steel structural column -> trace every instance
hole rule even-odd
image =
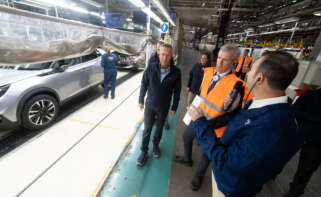
[[[176,45],[175,54],[176,54],[180,55],[182,51],[183,34],[182,33],[182,25],[180,17],[177,17],[175,23],[176,21],[175,38]]]
[[[146,25],[147,29],[146,27],[147,31],[147,35],[151,35],[151,28],[150,27],[151,23],[151,19],[150,15],[145,16],[147,17],[147,27]],[[150,0],[148,0],[148,5],[149,9],[151,9],[151,5]]]
[[[227,10],[223,12],[222,11],[218,35],[217,39],[216,46],[213,52],[214,62],[216,58],[217,57],[219,50],[222,45],[224,45],[224,41],[226,34],[226,28],[228,25],[232,10],[232,1],[230,0],[225,0],[224,4],[224,8],[228,9]]]
[[[105,0],[104,7],[104,12],[108,13],[109,9],[109,0]]]
[[[312,61],[315,61],[320,53],[321,51],[321,32],[320,32],[317,38],[313,47],[313,48],[310,58]]]

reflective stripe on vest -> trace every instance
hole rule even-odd
[[[208,105],[210,105],[208,106],[220,112],[224,112],[224,109],[221,108],[212,103],[204,97],[201,95],[199,96],[203,99],[203,103],[204,102]]]
[[[212,81],[212,78],[216,71],[216,69],[212,67],[213,68],[206,68],[204,71],[204,76],[202,85],[201,90],[201,97],[203,100],[203,102],[201,102],[200,107],[203,111],[206,118],[209,119],[215,118],[219,116],[224,114],[224,110],[223,109],[225,97],[228,95],[233,88],[236,82],[240,80],[240,79],[233,74],[229,74],[219,81],[211,91],[207,93],[209,87]],[[222,127],[218,129],[213,130],[215,132],[217,137],[222,137],[226,127]]]
[[[242,69],[241,73],[242,72],[243,73],[247,73],[249,69],[249,65],[250,65],[252,61],[252,57],[248,56],[247,57],[244,62],[243,62],[244,56],[239,56],[238,60],[238,64],[236,70],[236,72],[238,72]],[[243,67],[242,65],[243,64]]]

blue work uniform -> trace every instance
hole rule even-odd
[[[117,71],[118,59],[116,55],[112,53],[108,54],[103,54],[101,60],[101,65],[104,69],[104,86],[105,96],[109,97],[108,96],[109,90],[109,84],[111,87],[111,93],[112,99],[115,95],[115,89],[116,83]]]

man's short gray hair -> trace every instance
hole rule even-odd
[[[233,51],[234,53],[234,60],[237,60],[240,55],[240,50],[238,46],[230,44],[225,44],[227,45],[223,45],[220,49],[220,51]]]

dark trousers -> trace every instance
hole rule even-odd
[[[146,106],[145,108],[144,115],[144,125],[143,138],[142,142],[141,151],[146,152],[148,151],[148,146],[153,125],[156,120],[156,131],[154,135],[153,142],[153,144],[158,146],[162,136],[163,128],[168,112],[159,112]]]
[[[191,122],[185,130],[183,135],[184,151],[184,158],[187,162],[188,161],[192,159],[192,155],[193,141],[195,137],[195,134]],[[208,167],[210,163],[210,160],[204,152],[202,150],[202,156],[201,161],[199,165],[197,170],[196,175],[203,177],[205,174]]]
[[[117,76],[117,70],[109,70],[105,72],[104,73],[104,88],[105,96],[108,96],[109,90],[109,84],[111,87],[111,96],[114,97],[115,95],[116,80]]]
[[[301,150],[299,162],[298,169],[291,184],[290,185],[290,189],[288,195],[290,197],[298,197],[305,192],[304,191],[304,190],[310,179],[315,171],[317,170],[321,163],[321,145],[314,145],[304,144]]]

